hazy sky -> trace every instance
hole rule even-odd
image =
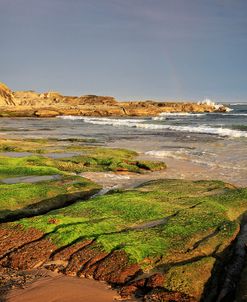
[[[115,96],[120,99],[201,99],[208,97],[217,100],[247,100],[247,0],[0,0],[0,80],[14,90],[25,90],[30,89],[40,91],[55,90],[68,95],[97,94]]]

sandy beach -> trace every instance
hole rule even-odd
[[[110,302],[114,301],[117,296],[117,292],[109,288],[106,284],[98,282],[93,280],[76,278],[77,277],[70,277],[62,275],[59,275],[55,273],[47,272],[45,276],[36,281],[29,285],[24,287],[24,289],[14,289],[9,292],[6,296],[3,301],[10,302],[34,302],[32,301],[39,302],[84,302],[96,302],[100,301],[105,302]]]

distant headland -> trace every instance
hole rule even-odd
[[[204,112],[225,112],[229,109],[223,105],[217,105],[209,101],[197,103],[195,102],[159,102],[150,100],[121,102],[110,96],[105,96],[87,95],[76,97],[78,96],[64,96],[57,92],[52,91],[43,93],[38,93],[34,91],[13,91],[4,84],[0,82],[0,117],[54,117],[63,115],[84,116],[156,116],[164,112],[193,112],[197,113]]]

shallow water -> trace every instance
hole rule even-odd
[[[55,175],[50,175],[34,176],[36,175],[30,176],[25,176],[19,177],[7,178],[0,180],[0,183],[9,184],[26,183],[35,183],[52,180],[58,180],[62,178],[62,176],[57,174]]]

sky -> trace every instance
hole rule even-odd
[[[6,84],[13,90],[58,91],[66,95],[82,95],[87,94],[110,95],[122,100],[156,99],[161,100],[200,100],[208,98],[218,101],[247,101],[247,0],[41,0],[0,0],[0,80]]]

